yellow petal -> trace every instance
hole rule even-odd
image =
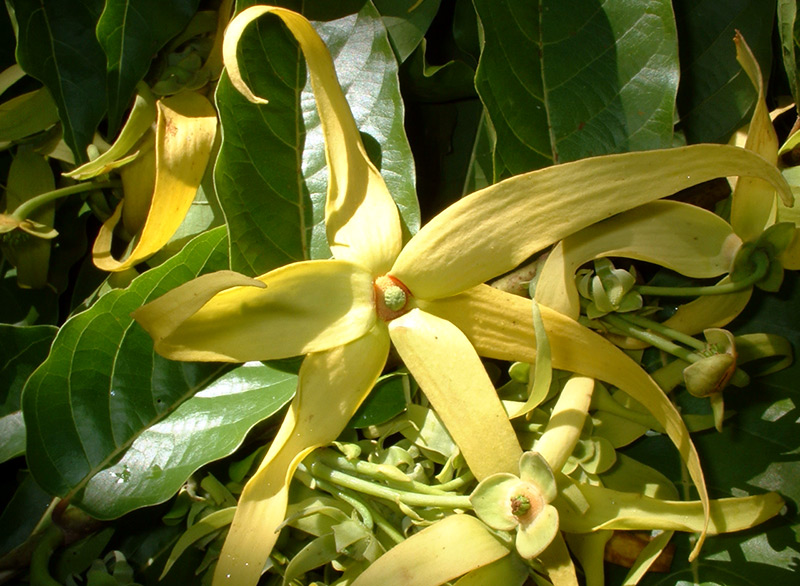
[[[464,514],[456,514],[444,518],[395,546],[373,563],[353,582],[351,586],[438,586],[474,569],[482,567],[508,555],[509,551],[477,518]]]
[[[545,430],[538,442],[534,445],[534,450],[540,453],[545,459],[553,470],[561,470],[567,459],[571,455],[583,429],[585,421],[591,402],[594,386],[594,379],[580,376],[572,376],[565,385],[556,402]]]
[[[228,270],[203,276],[179,287],[134,312],[133,316],[154,338],[156,351],[172,360],[242,362],[283,358],[326,350],[349,342],[362,336],[372,328],[376,321],[371,276],[360,267],[344,261],[325,260],[290,263],[253,280]]]
[[[150,209],[156,178],[156,167],[155,134],[154,130],[148,130],[138,144],[136,158],[121,168],[119,172],[123,185],[124,201],[120,204],[124,206],[122,218],[124,228],[129,235],[139,234],[146,221]],[[113,226],[104,225],[100,230],[113,231]]]
[[[417,298],[430,299],[457,294],[514,268],[533,254],[574,232],[613,215],[713,178],[736,175],[762,177],[791,199],[790,189],[776,168],[757,155],[745,150],[723,145],[696,145],[681,148],[603,156],[554,166],[511,178],[463,198],[438,215],[408,242],[390,272],[403,282]]]
[[[111,256],[110,247],[112,225],[105,225],[93,248],[93,263],[100,269],[110,271],[123,271],[141,262],[162,248],[181,224],[194,198],[207,165],[216,131],[217,120],[214,108],[206,98],[194,92],[185,92],[159,101],[155,145],[156,177],[150,208],[139,240],[128,258],[121,262]]]
[[[749,301],[752,294],[752,287],[745,290],[726,295],[704,296],[679,307],[675,314],[665,321],[663,325],[690,335],[696,334],[710,328],[723,327],[731,321],[743,311]],[[728,277],[719,282],[724,283],[728,282]]]
[[[418,383],[460,450],[472,472],[479,480],[498,472],[516,473],[522,452],[513,429],[491,382],[475,350],[461,331],[449,322],[417,309],[389,322],[390,336],[403,361]]]
[[[703,503],[708,504],[708,495],[698,455],[684,423],[676,409],[656,384],[641,367],[606,339],[557,312],[541,306],[542,316],[550,343],[553,367],[605,381],[621,389],[644,406],[662,426],[680,453]],[[462,330],[480,355],[504,360],[530,362],[535,361],[535,335],[529,318],[531,301],[482,285],[457,296],[431,302],[420,302],[420,308],[451,321]],[[693,557],[698,553],[704,538],[702,534],[693,552]]]
[[[580,315],[579,296],[574,277],[577,269],[585,263],[596,258],[616,256],[652,262],[693,278],[708,278],[718,276],[729,271],[741,241],[733,232],[729,224],[717,215],[692,205],[674,201],[665,200],[648,203],[586,228],[569,236],[557,244],[544,263],[537,281],[535,297],[537,301],[574,319]]]
[[[236,49],[243,31],[251,22],[268,13],[279,16],[297,40],[304,54],[322,125],[329,176],[325,216],[329,244],[335,258],[352,260],[367,267],[376,275],[385,274],[400,250],[402,239],[398,210],[379,172],[368,158],[351,112],[337,79],[335,70],[328,50],[312,26],[303,16],[286,9],[268,6],[253,6],[240,13],[228,26],[223,47],[223,58],[231,81],[238,91],[254,103],[267,103],[264,99],[254,95],[242,77],[238,62]]]
[[[528,576],[528,568],[518,555],[508,555],[496,561],[471,571],[458,580],[454,586],[485,586],[489,585],[516,586],[521,586],[526,580]]]
[[[544,566],[550,580],[554,586],[579,586],[575,568],[568,549],[564,540],[563,536],[559,533],[550,545],[540,556],[540,560]]]
[[[378,325],[364,336],[344,346],[320,353],[311,354],[304,361],[300,371],[297,394],[283,423],[259,469],[246,485],[239,500],[235,517],[219,558],[213,581],[214,586],[256,586],[263,567],[278,537],[278,530],[285,517],[288,495],[288,485],[298,465],[313,449],[333,442],[340,434],[376,381],[388,357],[389,341],[384,325]]]
[[[651,498],[640,494],[617,491],[602,487],[576,483],[566,480],[578,488],[589,504],[588,510],[580,513],[558,498],[555,503],[558,509],[562,530],[569,532],[588,532],[602,529],[645,530],[657,529],[702,532],[705,524],[703,512],[705,506],[699,501],[670,501]],[[710,521],[707,528],[709,535],[737,531],[754,526],[778,514],[785,504],[780,495],[773,492],[761,495],[710,500]]]
[[[755,240],[765,229],[776,221],[777,203],[775,188],[761,180],[749,177],[743,177],[738,180],[732,196],[731,205],[731,224],[738,235],[745,241]],[[770,163],[776,166],[778,157],[778,141],[766,103],[763,79],[758,63],[741,34],[737,30],[734,39],[738,61],[758,91],[758,97],[747,133],[745,148],[758,154]]]

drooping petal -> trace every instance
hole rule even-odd
[[[388,323],[390,336],[404,363],[416,380],[458,446],[472,472],[479,480],[498,472],[518,473],[518,461],[522,454],[517,438],[494,388],[476,352],[464,334],[452,323],[418,309],[414,310]]]
[[[620,154],[586,159],[554,166],[511,178],[463,198],[438,215],[407,243],[390,272],[403,282],[417,298],[432,299],[457,294],[514,268],[536,252],[576,231],[618,213],[713,178],[736,175],[761,177],[791,201],[791,191],[777,169],[757,155],[739,148],[722,145],[696,145],[674,149]]]
[[[580,313],[579,296],[574,277],[576,270],[585,263],[596,258],[615,256],[636,259],[654,263],[693,278],[708,278],[718,276],[729,271],[741,242],[727,222],[718,216],[699,207],[675,201],[664,200],[648,203],[586,228],[565,238],[554,247],[544,264],[537,280],[535,298],[540,303],[577,320]]]
[[[119,212],[103,225],[93,247],[93,261],[98,268],[108,271],[124,271],[143,261],[163,247],[181,224],[194,198],[207,165],[216,132],[217,121],[216,112],[207,98],[195,92],[185,92],[159,101],[155,143],[156,176],[149,211],[139,239],[129,257],[120,262],[111,255],[111,243],[114,229],[119,218]]]
[[[353,582],[351,586],[438,586],[470,571],[509,555],[510,551],[475,517],[464,514],[455,514],[444,518],[395,546],[373,563]]]
[[[580,513],[560,497],[554,504],[558,508],[561,526],[564,531],[582,533],[601,529],[646,530],[656,529],[695,532],[703,531],[704,523],[703,504],[698,501],[670,501],[651,498],[638,493],[621,492],[602,487],[576,483],[567,480],[579,489],[589,506],[585,512]],[[779,513],[785,504],[781,496],[774,492],[761,495],[710,500],[710,521],[707,528],[709,535],[737,531],[757,525]]]
[[[528,567],[518,556],[512,554],[474,570],[466,574],[456,582],[454,586],[484,586],[488,585],[521,586],[529,576]]]
[[[230,531],[221,552],[214,576],[213,585],[255,586],[265,563],[278,537],[278,531],[286,512],[289,483],[298,465],[313,449],[330,443],[336,439],[377,380],[388,356],[389,340],[384,327],[379,324],[366,335],[344,346],[307,356],[300,370],[297,394],[283,423],[260,467],[243,490]]]
[[[680,453],[703,503],[707,506],[708,495],[698,455],[680,415],[658,386],[641,367],[606,339],[557,312],[542,306],[542,315],[551,347],[553,367],[605,381],[618,387],[645,406],[662,426]],[[535,359],[535,337],[529,317],[531,301],[482,285],[457,296],[430,302],[420,302],[420,307],[426,311],[451,321],[462,330],[480,355],[504,360],[530,362]],[[702,535],[691,555],[697,555],[704,539]]]
[[[587,413],[589,409],[594,388],[594,379],[581,376],[572,376],[565,385],[556,402],[544,432],[535,446],[535,450],[541,455],[553,470],[561,470],[567,459],[571,455],[583,429]]]
[[[347,343],[364,335],[375,323],[371,276],[362,268],[345,261],[323,260],[294,263],[281,267],[256,279],[251,279],[229,271],[203,276],[175,289],[134,312],[134,317],[153,337],[157,352],[173,360],[241,362],[284,358],[326,350]]]
[[[267,13],[279,16],[297,40],[305,56],[323,131],[329,174],[325,219],[329,244],[335,258],[351,260],[367,267],[376,275],[386,273],[400,250],[402,241],[399,212],[379,172],[368,158],[350,109],[339,84],[329,52],[311,25],[303,16],[286,9],[268,6],[254,6],[243,11],[232,20],[226,32],[223,48],[223,58],[231,81],[238,91],[254,103],[267,103],[264,99],[254,95],[243,79],[239,68],[236,50],[240,38],[247,25]]]
[[[731,205],[731,224],[738,235],[745,241],[754,240],[770,225],[776,221],[777,209],[777,199],[774,187],[759,179],[747,177],[743,177],[738,180],[732,196]],[[765,99],[765,90],[762,75],[758,63],[741,34],[737,31],[734,37],[737,59],[759,93],[747,133],[745,148],[758,154],[770,163],[776,166],[778,157],[778,141]]]

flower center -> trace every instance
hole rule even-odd
[[[537,489],[527,483],[526,485],[520,487],[514,492],[510,498],[510,510],[513,516],[521,523],[529,523],[535,519],[543,509],[545,505],[544,499]]]
[[[408,307],[411,294],[402,282],[388,274],[375,279],[373,286],[374,288],[376,309],[380,318],[385,321],[390,321],[407,312],[410,308]]]
[[[519,517],[523,516],[529,511],[531,506],[530,499],[523,495],[517,495],[511,498],[511,511],[514,516]]]

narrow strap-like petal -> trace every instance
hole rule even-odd
[[[540,250],[587,226],[644,203],[668,196],[680,190],[714,178],[735,175],[761,177],[791,201],[791,190],[775,166],[749,151],[725,145],[696,145],[681,148],[596,157],[554,166],[511,178],[465,197],[438,215],[409,241],[390,272],[405,284],[417,299],[433,299],[459,293],[512,269]]]
[[[569,236],[557,244],[545,262],[537,281],[535,298],[540,303],[577,320],[580,313],[579,295],[575,282],[575,271],[586,262],[601,257],[617,256],[652,262],[692,278],[708,278],[718,276],[729,271],[741,242],[728,223],[718,216],[701,208],[680,202],[665,200],[648,203],[586,228]]]
[[[206,98],[194,92],[185,92],[159,101],[155,143],[156,176],[149,211],[138,242],[127,259],[119,261],[111,255],[111,243],[113,230],[119,217],[116,213],[103,227],[92,250],[94,263],[98,268],[108,271],[124,271],[143,261],[163,247],[173,235],[182,222],[194,198],[207,165],[216,132],[217,121],[215,109]]]
[[[173,290],[136,311],[133,316],[154,338],[156,351],[173,360],[241,362],[284,358],[325,350],[342,345],[362,336],[372,328],[376,320],[371,276],[362,268],[345,261],[323,260],[294,263],[274,270],[256,279],[251,279],[229,271],[203,276]]]
[[[224,62],[234,87],[252,102],[264,104],[267,100],[254,95],[242,77],[237,58],[237,46],[244,29],[257,18],[269,13],[280,17],[299,43],[305,57],[322,125],[329,176],[325,218],[329,244],[335,258],[351,260],[364,265],[377,275],[386,273],[400,250],[402,241],[399,212],[379,172],[368,158],[350,109],[339,84],[329,52],[312,26],[303,16],[286,9],[269,6],[253,6],[240,13],[228,26],[223,47]]]
[[[522,453],[517,438],[493,386],[475,350],[461,331],[451,323],[421,310],[415,309],[389,323],[389,332],[396,349],[458,446],[473,474],[480,480],[492,474],[502,472],[517,473],[519,459]]]
[[[745,241],[755,240],[768,227],[776,221],[777,209],[777,199],[774,187],[756,178],[743,177],[738,180],[731,199],[731,224],[738,235]],[[737,60],[758,92],[756,104],[747,132],[745,148],[758,154],[774,165],[777,165],[778,153],[778,139],[766,104],[764,83],[758,62],[738,30],[734,37]]]
[[[298,465],[313,449],[330,443],[338,437],[376,381],[388,357],[389,341],[385,328],[379,324],[366,335],[344,346],[321,353],[311,354],[304,361],[300,371],[297,394],[278,433],[258,470],[245,487],[239,500],[235,516],[218,561],[213,582],[215,586],[254,586],[275,543],[286,512],[289,483]]]
[[[541,306],[542,317],[550,344],[553,367],[605,381],[616,386],[641,403],[663,427],[678,450],[702,501],[706,508],[705,523],[708,519],[708,494],[698,454],[680,414],[662,391],[640,366],[605,338],[557,312]],[[504,360],[530,362],[535,361],[535,339],[533,327],[530,321],[530,300],[482,285],[457,296],[431,302],[420,302],[420,306],[429,312],[451,321],[463,331],[480,355]],[[703,533],[693,552],[693,556],[697,555],[704,539]]]
[[[510,551],[489,530],[481,521],[471,515],[457,514],[446,517],[407,539],[394,547],[374,562],[353,582],[351,586],[438,586],[470,571],[488,564],[509,555]]]

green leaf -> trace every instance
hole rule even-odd
[[[771,48],[775,3],[758,0],[730,0],[724,3],[713,0],[675,0],[674,7],[680,42],[681,82],[677,103],[680,120],[677,128],[683,131],[687,143],[714,142],[726,142],[735,131],[746,123],[757,98],[756,92],[747,76],[736,61],[735,48],[732,40],[736,30],[740,31],[759,62],[763,73],[768,76],[771,70]]]
[[[23,473],[12,496],[0,517],[0,556],[4,556],[25,542],[48,511],[48,505],[52,502],[52,497],[40,488],[29,473]]]
[[[408,375],[404,373],[392,373],[381,378],[351,419],[349,427],[359,429],[384,423],[402,412],[406,406],[406,395],[409,391],[408,384]]]
[[[797,7],[796,0],[777,0],[777,13],[778,29],[783,65],[792,95],[796,104],[800,99],[800,79],[798,75],[796,50],[800,39],[796,39],[795,32],[796,27],[800,28],[800,24],[797,20]]]
[[[107,60],[107,83],[109,134],[115,134],[125,112],[128,108],[137,83],[144,77],[154,56],[167,42],[184,28],[196,11],[200,0],[120,0],[107,2],[98,22],[96,32],[97,38],[105,53]]]
[[[484,30],[485,42],[476,78],[476,86],[487,109],[496,134],[494,176],[498,179],[550,165],[596,155],[671,146],[675,96],[678,82],[677,37],[670,2],[663,0],[634,3],[624,0],[609,0],[600,6],[591,0],[567,3],[547,0],[538,3],[488,0],[476,0],[475,5]]]
[[[5,414],[18,410],[20,405],[20,398],[23,387],[29,376],[46,358],[53,340],[58,330],[52,326],[20,326],[0,324],[0,401],[3,405],[0,409],[0,414]]]
[[[382,16],[390,40],[400,62],[404,62],[420,43],[431,24],[439,8],[441,0],[423,0],[412,4],[406,0],[374,0],[374,4]]]
[[[276,413],[293,397],[296,387],[296,376],[273,369],[260,363],[247,363],[218,379],[186,401],[164,419],[141,433],[119,461],[92,477],[76,503],[96,518],[105,519],[115,518],[137,508],[163,502],[176,493],[189,476],[204,464],[228,455],[237,449],[247,433],[254,425]]]
[[[44,87],[40,89],[15,97],[0,105],[0,141],[14,141],[19,140],[49,128],[58,121],[58,113],[54,102],[49,92]]]
[[[0,437],[3,441],[0,444],[0,464],[25,453],[25,427],[21,411],[17,411],[0,417]]]
[[[10,270],[3,275],[0,284],[0,322],[17,325],[56,324],[58,317],[58,297],[51,289],[29,290],[19,288],[16,283],[16,270]]]
[[[254,276],[286,263],[308,258],[327,258],[329,254],[323,222],[327,174],[320,124],[310,89],[304,89],[306,81],[302,59],[294,42],[276,19],[264,17],[244,32],[239,52],[243,76],[257,95],[264,97],[271,102],[264,106],[250,104],[234,90],[224,75],[217,90],[217,102],[223,129],[223,142],[215,171],[217,192],[226,216],[231,237],[231,267]],[[368,152],[380,170],[399,207],[406,234],[414,233],[420,224],[414,185],[413,161],[403,128],[402,106],[397,79],[397,66],[378,12],[368,2],[359,14],[315,25],[333,56],[342,86],[353,110]]]
[[[155,354],[151,338],[129,317],[132,310],[202,273],[227,268],[225,231],[221,228],[203,234],[188,244],[182,253],[135,279],[128,289],[109,292],[87,310],[69,319],[59,331],[47,360],[31,375],[23,391],[23,410],[27,432],[27,456],[30,469],[39,484],[50,493],[62,496],[70,495],[122,454],[144,430],[164,419],[181,403],[207,384],[221,369],[221,365],[171,362]]]
[[[8,0],[18,25],[17,56],[18,62],[28,74],[41,81],[49,90],[57,105],[65,140],[79,163],[87,160],[86,146],[91,142],[95,129],[105,112],[105,56],[95,36],[95,27],[103,6],[103,0],[62,0],[45,2],[34,0]]]

